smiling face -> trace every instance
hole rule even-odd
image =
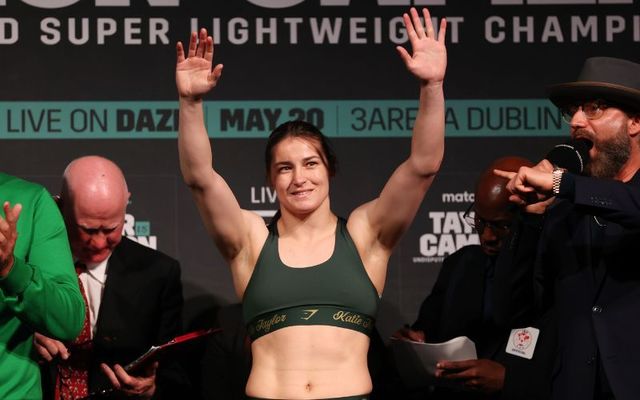
[[[329,186],[329,172],[326,166],[323,155],[320,150],[320,143],[316,140],[302,136],[288,136],[272,148],[272,159],[269,174],[270,181],[277,193],[281,208],[293,214],[304,215],[309,214],[328,202]]]

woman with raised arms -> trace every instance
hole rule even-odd
[[[438,35],[434,31],[428,10],[423,8],[424,25],[416,9],[412,9],[403,18],[412,50],[411,54],[402,47],[396,47],[408,70],[420,81],[419,109],[414,125],[409,157],[395,170],[378,197],[358,207],[344,220],[333,213],[330,206],[329,183],[335,171],[335,156],[324,135],[313,125],[300,121],[291,121],[278,126],[268,138],[266,151],[267,176],[279,199],[279,211],[268,227],[259,215],[241,208],[234,194],[213,165],[212,151],[204,122],[202,97],[218,83],[222,73],[222,64],[213,66],[213,41],[204,29],[192,33],[186,56],[182,44],[177,44],[176,79],[180,104],[179,136],[178,140],[181,172],[192,192],[206,227],[231,269],[235,290],[243,302],[243,313],[251,341],[253,364],[245,391],[251,399],[366,399],[373,388],[367,365],[369,337],[385,281],[388,261],[395,246],[412,221],[441,164],[444,148],[444,107],[443,84],[447,60],[445,44],[446,20],[442,19]]]

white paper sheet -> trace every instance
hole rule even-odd
[[[408,388],[414,388],[426,386],[433,383],[437,361],[442,360],[449,360],[456,361],[473,359],[477,359],[476,347],[474,342],[465,336],[461,336],[452,339],[446,342],[438,343],[428,343],[418,342],[402,339],[391,338],[390,345],[396,364],[398,371],[403,382]]]

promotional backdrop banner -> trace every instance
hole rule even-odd
[[[206,233],[179,172],[176,141],[178,118],[174,74],[176,41],[188,41],[190,31],[205,27],[215,38],[215,62],[225,64],[222,81],[205,100],[206,125],[213,142],[216,167],[235,192],[241,205],[269,219],[278,207],[274,191],[266,184],[263,164],[264,140],[273,128],[284,121],[303,118],[317,125],[333,140],[341,167],[332,184],[332,208],[345,218],[354,207],[375,197],[395,167],[408,155],[413,118],[417,111],[418,83],[406,70],[394,47],[407,45],[401,15],[411,7],[429,7],[436,28],[441,17],[447,17],[448,70],[445,83],[447,140],[443,167],[413,224],[392,256],[378,325],[383,337],[415,318],[421,301],[430,291],[444,257],[466,244],[478,243],[478,236],[465,224],[462,215],[473,201],[474,182],[481,170],[497,157],[516,154],[537,161],[555,144],[565,140],[569,132],[558,111],[545,97],[545,86],[574,80],[586,56],[613,56],[639,61],[637,51],[640,40],[640,0],[233,0],[0,0],[0,77],[0,168],[5,172],[44,184],[55,194],[65,165],[73,158],[91,153],[106,156],[123,167],[132,193],[124,234],[181,260],[186,301],[185,322],[191,325],[217,305],[238,302],[227,267]]]

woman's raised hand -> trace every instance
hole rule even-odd
[[[397,49],[407,68],[410,72],[425,83],[435,84],[439,84],[443,81],[445,73],[447,61],[447,57],[445,44],[446,28],[446,20],[442,18],[438,34],[434,31],[429,12],[425,7],[422,11],[424,20],[424,26],[415,7],[411,8],[410,15],[406,13],[403,16],[404,23],[412,50],[412,55],[404,48],[398,45]]]
[[[192,31],[189,43],[188,53],[186,58],[182,42],[178,42],[176,46],[177,55],[176,74],[176,84],[180,98],[199,99],[214,87],[216,86],[221,76],[223,65],[218,63],[212,70],[214,49],[212,36],[207,36],[207,30],[203,28],[197,33]]]

